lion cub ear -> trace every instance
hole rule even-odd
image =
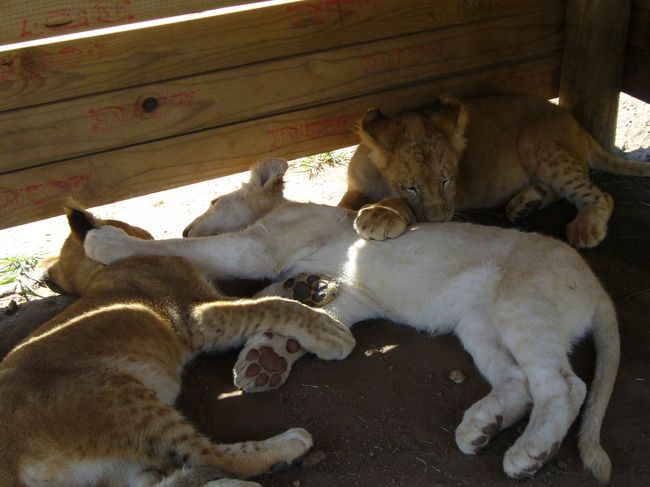
[[[259,162],[252,167],[249,183],[252,186],[260,188],[266,191],[275,191],[279,190],[282,191],[284,184],[284,176],[288,168],[288,164],[286,160],[280,159],[267,159]]]
[[[357,125],[357,132],[363,143],[372,149],[376,149],[391,150],[394,144],[394,140],[398,129],[397,124],[390,122],[392,121],[377,108],[372,108],[365,113]]]
[[[72,205],[65,205],[63,208],[68,220],[71,231],[71,236],[76,240],[82,244],[88,231],[100,227],[94,216],[88,212],[82,209]]]
[[[441,95],[426,112],[430,120],[437,129],[448,135],[451,142],[456,152],[461,152],[465,147],[464,131],[469,120],[469,115],[467,107],[456,97],[449,95]]]

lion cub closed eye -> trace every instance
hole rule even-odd
[[[180,376],[183,365],[199,352],[224,350],[243,343],[249,336],[267,329],[291,337],[323,359],[341,359],[350,352],[355,342],[347,328],[324,313],[292,301],[276,298],[228,301],[186,260],[178,257],[134,256],[104,267],[84,255],[83,242],[87,231],[108,223],[119,227],[135,237],[151,238],[145,231],[115,221],[103,222],[78,209],[66,208],[72,232],[64,244],[58,261],[49,269],[50,278],[64,290],[80,295],[80,299],[35,331],[9,353],[0,366],[0,486],[87,486],[91,485],[244,487],[260,485],[227,478],[252,476],[271,471],[274,465],[291,462],[312,447],[310,433],[297,427],[267,440],[226,445],[214,443],[200,433],[172,407],[180,388]]]
[[[360,211],[356,223],[358,234],[367,239],[393,238],[404,232],[408,224],[418,221],[446,221],[452,217],[454,209],[483,208],[505,205],[507,217],[514,222],[564,197],[578,208],[578,214],[566,229],[568,241],[577,248],[593,248],[605,238],[613,206],[612,198],[593,184],[589,178],[589,167],[614,174],[650,177],[650,165],[617,157],[604,150],[574,118],[569,112],[547,101],[530,97],[501,95],[480,97],[462,102],[450,96],[441,96],[435,104],[422,110],[404,113],[388,118],[376,109],[368,111],[360,122],[358,130],[362,142],[351,160],[348,172],[348,189],[338,206]]]

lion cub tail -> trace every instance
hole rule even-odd
[[[612,174],[628,176],[633,176],[650,177],[650,163],[639,161],[625,159],[612,154],[601,146],[594,138],[589,135],[590,151],[590,160],[589,165],[594,169]]]
[[[607,454],[600,445],[600,432],[603,419],[613,388],[618,368],[620,357],[620,342],[616,314],[610,298],[603,292],[603,297],[596,310],[593,320],[593,337],[597,354],[595,371],[589,394],[587,398],[581,425],[578,444],[581,459],[586,469],[590,471],[599,481],[608,482],[611,472],[611,462]]]

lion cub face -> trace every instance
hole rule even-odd
[[[452,217],[455,191],[455,179],[459,160],[465,145],[463,135],[468,116],[465,109],[458,99],[442,95],[433,106],[423,110],[405,113],[389,118],[376,109],[369,110],[361,120],[358,130],[362,143],[371,150],[370,158],[385,179],[393,194],[406,201],[415,214],[418,221],[446,221]]]

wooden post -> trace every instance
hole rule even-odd
[[[560,84],[560,105],[570,110],[599,143],[610,151],[614,145],[616,123],[631,6],[631,0],[568,0],[567,8],[566,37]]]

